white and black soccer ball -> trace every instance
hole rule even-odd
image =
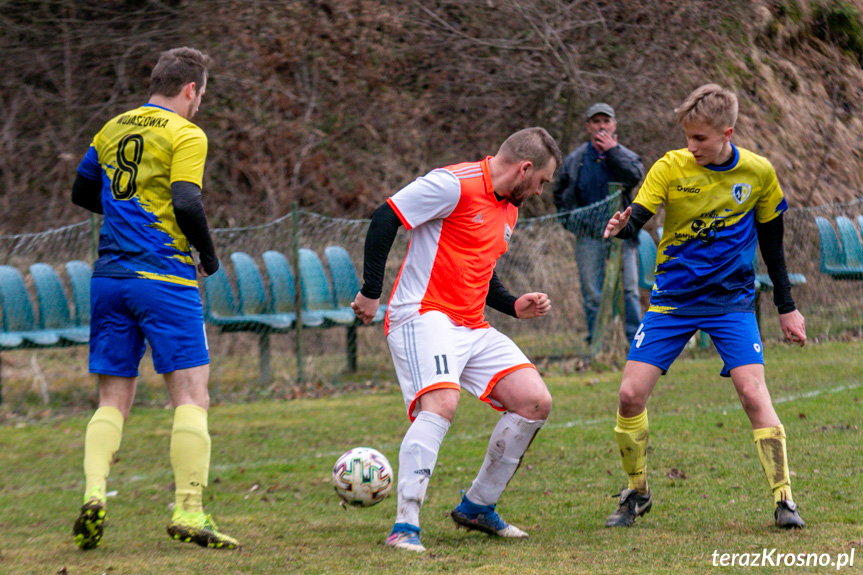
[[[337,460],[333,469],[333,482],[335,491],[346,503],[356,506],[367,507],[375,505],[386,498],[393,485],[393,470],[389,462],[384,455],[374,449],[366,447],[357,447],[348,451]]]

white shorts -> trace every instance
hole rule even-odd
[[[458,325],[443,313],[432,310],[400,326],[388,334],[387,339],[409,417],[412,421],[419,412],[416,405],[418,398],[424,393],[432,390],[446,388],[459,390],[463,388],[500,411],[504,410],[501,404],[488,397],[499,380],[510,373],[526,367],[535,368],[521,350],[506,336],[494,328],[473,329]]]

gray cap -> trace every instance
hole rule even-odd
[[[614,110],[610,105],[603,103],[595,103],[588,108],[585,115],[588,120],[594,116],[598,114],[605,114],[611,118],[615,118],[615,114]]]

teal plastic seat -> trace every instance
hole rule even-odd
[[[69,278],[72,291],[72,300],[74,303],[74,325],[79,326],[89,326],[90,320],[90,289],[92,274],[92,268],[88,263],[77,260],[72,260],[65,264],[66,271]]]
[[[62,340],[70,344],[83,344],[89,342],[89,327],[75,326],[72,321],[69,309],[69,304],[61,282],[54,270],[50,265],[43,263],[36,263],[30,266],[30,272],[37,294],[39,309],[39,318],[38,327],[43,330],[51,330],[57,332]]]
[[[33,308],[23,278],[16,268],[4,264],[0,268],[0,306],[3,310],[3,321],[2,325],[4,337],[0,345],[8,348],[10,344],[21,341],[16,347],[48,347],[55,346],[61,341],[58,333],[48,330],[41,330],[37,328]]]
[[[823,217],[816,216],[815,221],[819,233],[821,257],[820,266],[820,271],[834,279],[863,279],[863,266],[848,266],[846,260],[846,255],[830,221]]]
[[[839,241],[829,220],[816,215],[815,220],[818,229],[820,242],[821,260],[820,266],[822,272],[829,275],[840,272],[845,262],[844,254]]]
[[[268,308],[264,284],[256,264],[250,256],[243,252],[236,252],[231,254],[230,258],[233,264],[238,290],[239,302],[238,306],[240,314],[257,314],[266,313]]]
[[[222,265],[215,273],[204,278],[204,291],[205,295],[204,314],[207,322],[221,327],[225,325],[238,315],[238,311],[232,287]]]
[[[863,246],[853,223],[850,219],[844,216],[836,216],[836,224],[838,229],[843,251],[845,255],[845,262],[848,267],[854,267],[863,268]]]
[[[304,319],[307,313],[320,314],[326,323],[345,326],[353,324],[357,321],[356,315],[350,308],[344,309],[336,309],[334,299],[324,266],[315,252],[301,247],[299,251],[299,271],[303,305],[303,311]]]
[[[361,287],[355,268],[346,249],[340,246],[328,246],[324,251],[325,256],[330,273],[335,301],[337,307],[351,310],[350,305],[354,300]],[[381,303],[371,323],[378,323],[384,320],[387,306]]]
[[[286,257],[281,252],[270,250],[263,253],[262,257],[269,281],[270,305],[274,313],[294,314],[296,317],[296,288],[294,274]],[[324,324],[324,317],[317,313],[308,313],[304,311],[302,318],[303,325],[309,327],[318,327]]]
[[[652,290],[655,282],[655,269],[657,257],[657,247],[651,235],[645,230],[641,229],[638,234],[638,280],[640,288],[645,289]]]
[[[218,271],[204,279],[204,291],[205,295],[204,310],[205,321],[218,327],[224,332],[239,331],[249,331],[256,325],[240,315],[233,288],[223,266],[220,266]]]
[[[204,316],[206,322],[218,327],[224,332],[255,331],[270,331],[274,329],[269,325],[261,322],[258,315],[241,314],[233,287],[222,265],[218,271],[204,279],[204,291],[205,295],[204,310]]]
[[[256,263],[249,255],[243,252],[234,252],[230,257],[233,264],[238,290],[239,303],[238,308],[239,314],[251,321],[257,322],[270,331],[287,331],[293,328],[296,318],[296,313],[276,313],[272,312],[267,300],[265,285]]]

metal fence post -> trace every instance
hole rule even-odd
[[[300,233],[299,222],[298,206],[297,202],[292,202],[292,249],[297,279],[296,280],[297,289],[295,291],[295,304],[297,316],[296,325],[296,350],[297,372],[297,381],[302,384],[305,381],[303,359],[303,319],[302,315],[303,303],[303,279],[299,269],[299,237]]]
[[[98,258],[98,248],[100,229],[100,223],[98,215],[95,213],[91,213],[90,216],[91,238],[91,244],[90,248],[91,262],[95,262]]]

